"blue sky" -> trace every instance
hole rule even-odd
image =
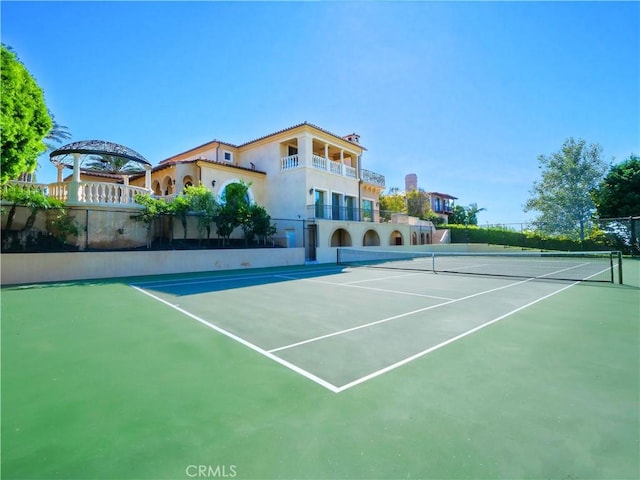
[[[69,127],[73,140],[100,139],[126,144],[154,163],[215,138],[236,144],[306,121],[342,136],[356,131],[366,149],[363,167],[385,175],[387,186],[403,188],[405,173],[417,173],[420,188],[456,195],[463,206],[473,202],[487,209],[479,215],[480,224],[522,222],[534,216],[521,210],[534,180],[539,177],[537,155],[554,153],[570,135],[602,146],[605,160],[618,162],[640,151],[640,3],[636,2],[289,2],[1,2],[1,40],[12,47],[44,90],[47,104],[60,123]],[[38,171],[38,181],[55,181],[55,172],[45,156]]]

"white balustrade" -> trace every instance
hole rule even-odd
[[[355,168],[350,166],[344,165],[345,170],[344,176],[355,179],[357,178],[357,173]]]
[[[331,161],[329,162],[330,168],[330,172],[338,175],[342,175],[342,164],[338,163],[338,162]]]
[[[286,170],[297,168],[299,165],[299,158],[297,154],[296,154],[281,158],[281,171]]]
[[[323,170],[327,170],[327,159],[323,157],[321,157],[317,155],[312,155],[312,166],[317,169]]]
[[[89,182],[83,181],[78,183],[78,202],[86,204],[97,205],[116,205],[120,206],[124,205],[135,206],[135,196],[138,194],[149,194],[150,192],[144,188],[127,185],[104,182]],[[59,183],[50,185],[50,193],[56,198],[66,200],[68,197],[68,188],[74,184],[72,183]]]

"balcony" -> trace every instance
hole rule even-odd
[[[135,195],[140,194],[147,194],[151,192],[144,188],[121,184],[105,182],[83,181],[75,183],[73,182],[59,182],[48,184],[40,184],[14,181],[8,183],[18,185],[27,190],[38,190],[43,192],[47,196],[64,202],[68,204],[79,205],[104,206],[131,207],[140,208],[135,202]]]
[[[366,183],[385,188],[385,177],[382,175],[365,169],[361,169],[361,179]]]
[[[315,169],[324,171],[334,175],[341,176],[353,179],[357,179],[357,169],[348,165],[343,164],[318,155],[313,154],[311,160],[311,167]],[[286,171],[296,169],[304,166],[304,163],[298,154],[294,154],[280,158],[280,171]]]

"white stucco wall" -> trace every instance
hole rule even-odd
[[[304,248],[273,248],[271,249],[211,250],[157,251],[114,252],[89,252],[6,254],[0,255],[0,284],[5,285],[57,281],[113,278],[148,275],[229,270],[295,265],[304,264]]]

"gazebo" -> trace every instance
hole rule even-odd
[[[51,195],[70,204],[135,205],[135,194],[151,192],[151,173],[152,165],[139,153],[125,146],[111,142],[100,140],[87,140],[70,143],[55,150],[50,154],[50,160],[58,169],[57,183],[49,186]],[[122,183],[112,182],[89,181],[81,179],[81,173],[91,175],[91,173],[122,179]],[[145,188],[129,186],[129,176],[145,171]],[[64,182],[62,173],[65,168],[73,169],[72,181]],[[86,160],[91,161],[86,166],[81,166]]]

